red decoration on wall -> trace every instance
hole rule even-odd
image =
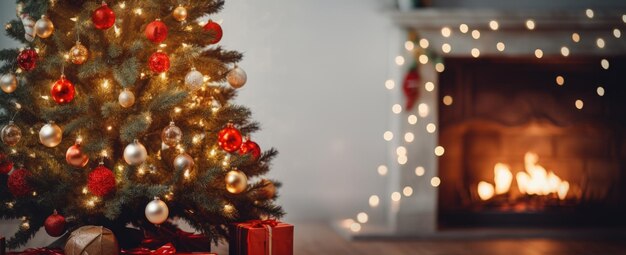
[[[163,73],[168,71],[170,67],[170,60],[168,55],[162,52],[157,52],[153,54],[152,54],[149,60],[149,66],[152,71],[156,73]]]
[[[70,103],[74,99],[75,95],[75,89],[73,84],[63,75],[60,79],[53,84],[51,88],[51,93],[52,97],[56,103],[61,105]]]
[[[7,183],[8,188],[11,193],[16,197],[23,197],[28,195],[32,193],[33,189],[28,182],[28,178],[32,175],[29,171],[25,169],[19,169],[14,171],[9,177]]]
[[[237,151],[241,148],[242,144],[242,136],[239,130],[235,128],[233,124],[229,123],[227,126],[218,133],[218,143],[221,148],[225,151],[232,153]]]
[[[97,167],[89,174],[87,186],[89,191],[93,194],[100,197],[104,197],[110,194],[116,190],[116,182],[114,173],[109,169],[101,165]]]
[[[166,40],[168,33],[168,28],[166,24],[160,20],[155,20],[147,25],[145,31],[145,35],[148,39],[154,43],[160,43]]]
[[[412,68],[407,74],[403,82],[403,93],[405,97],[406,101],[405,107],[407,111],[412,110],[412,109],[419,98],[420,94],[419,85],[420,77],[417,68]]]
[[[255,142],[250,140],[247,140],[242,144],[240,149],[239,152],[240,155],[244,155],[248,154],[252,156],[252,157],[255,161],[259,159],[261,155],[261,149],[259,145]]]
[[[26,49],[21,52],[18,56],[17,61],[18,65],[21,69],[25,71],[29,71],[33,70],[36,66],[38,58],[38,53],[34,50],[30,49]]]
[[[8,174],[13,168],[14,164],[7,156],[7,155],[0,153],[0,174]]]
[[[112,9],[108,7],[108,5],[107,4],[103,2],[102,6],[94,11],[92,15],[92,21],[97,29],[104,30],[111,28],[115,24],[116,16]]]
[[[53,214],[48,217],[45,221],[44,226],[46,233],[52,237],[59,237],[63,235],[65,233],[66,229],[66,220],[63,216],[58,214],[56,210],[55,210]]]
[[[222,27],[217,23],[212,21],[212,20],[208,20],[210,21],[204,26],[204,30],[212,35],[213,35],[213,40],[210,41],[209,44],[216,44],[220,42],[223,36],[223,32]]]

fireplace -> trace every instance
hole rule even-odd
[[[624,58],[614,58],[608,71],[599,67],[600,58],[549,58],[501,57],[497,58],[446,58],[446,71],[440,75],[439,97],[443,99],[439,106],[439,142],[446,150],[445,156],[439,158],[439,175],[444,181],[439,188],[438,207],[438,225],[440,229],[462,227],[573,227],[588,226],[592,227],[626,225],[626,150],[626,89],[621,72],[626,69]]]

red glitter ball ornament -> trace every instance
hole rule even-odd
[[[239,130],[237,130],[231,122],[227,126],[218,133],[218,143],[221,148],[225,151],[232,153],[237,151],[241,148],[242,144],[242,136]]]
[[[252,156],[252,157],[255,161],[259,159],[261,155],[261,149],[259,145],[255,142],[248,139],[248,140],[243,143],[240,148],[239,153],[241,155],[246,155],[248,154]]]
[[[168,55],[162,52],[157,52],[153,54],[152,54],[149,60],[149,66],[152,71],[156,73],[163,73],[168,71],[170,67],[170,60]]]
[[[6,156],[8,155],[2,154],[0,152],[0,174],[7,174],[13,169],[14,163]]]
[[[216,44],[220,42],[223,36],[223,32],[222,27],[217,23],[212,21],[212,20],[208,20],[210,21],[204,26],[204,30],[212,35],[213,35],[213,39],[208,43],[212,44]]]
[[[28,49],[21,51],[21,52],[18,56],[17,61],[18,65],[21,69],[25,71],[29,71],[33,70],[36,66],[38,58],[38,54],[35,50],[29,49]]]
[[[8,188],[11,193],[16,197],[23,197],[28,195],[32,193],[33,189],[28,182],[28,178],[32,175],[29,171],[25,169],[19,169],[14,171],[9,177],[7,183]]]
[[[110,194],[116,190],[116,182],[114,173],[109,169],[101,165],[97,167],[89,174],[87,186],[89,191],[93,194],[100,197],[104,197]]]
[[[53,84],[51,90],[51,94],[54,100],[58,104],[68,104],[74,99],[75,95],[75,89],[73,84],[63,75],[60,79]]]
[[[65,233],[66,229],[66,219],[55,210],[53,214],[51,215],[45,220],[44,227],[47,234],[52,237],[59,237],[63,235]]]
[[[97,29],[104,30],[111,28],[115,23],[116,18],[115,14],[111,8],[109,8],[107,4],[103,2],[102,6],[94,11],[92,15],[92,21],[94,25]]]
[[[147,25],[145,31],[145,35],[148,39],[154,43],[160,43],[166,40],[168,33],[168,28],[166,24],[160,20],[157,19]]]

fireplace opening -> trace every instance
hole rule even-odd
[[[442,180],[438,201],[438,222],[440,228],[469,227],[589,227],[626,226],[626,111],[626,81],[622,72],[626,69],[626,58],[612,58],[610,70],[600,68],[600,59],[592,58],[483,58],[479,59],[453,58],[446,59],[446,71],[441,74],[439,91],[441,100],[439,114],[440,143],[447,151],[439,160],[439,174]]]

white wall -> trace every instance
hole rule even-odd
[[[246,57],[241,66],[248,72],[249,82],[242,90],[237,102],[252,108],[255,119],[262,123],[264,130],[254,137],[264,148],[274,146],[281,151],[270,176],[284,182],[279,201],[288,213],[287,221],[328,221],[341,217],[351,216],[366,206],[368,196],[385,192],[385,181],[376,175],[376,166],[386,163],[387,145],[382,138],[383,132],[389,128],[387,122],[391,107],[384,84],[392,58],[388,52],[392,25],[383,13],[380,0],[266,0],[260,1],[228,0],[224,12],[211,18],[218,20],[223,19],[224,36],[222,46],[244,52]],[[1,1],[0,21],[15,17],[13,1]],[[0,223],[0,235],[10,235],[15,227]],[[0,38],[3,48],[9,46],[3,34]],[[38,239],[36,246],[46,241]]]

